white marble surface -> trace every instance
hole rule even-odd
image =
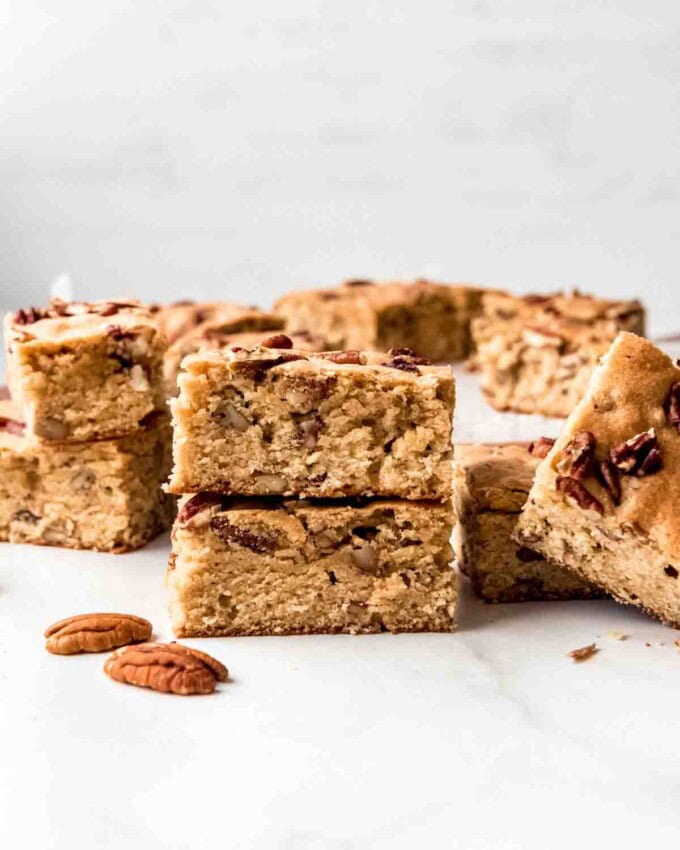
[[[152,619],[158,639],[170,639],[163,587],[167,542],[161,539],[140,553],[118,556],[4,545],[0,549],[0,846],[37,847],[47,850],[154,850],[215,847],[261,850],[444,850],[559,850],[576,846],[630,848],[671,845],[679,829],[680,743],[677,714],[680,651],[673,645],[679,634],[610,601],[487,606],[475,600],[464,585],[459,607],[460,630],[453,635],[339,636],[189,640],[227,663],[233,678],[212,697],[183,699],[114,684],[100,670],[105,656],[58,658],[43,651],[42,629],[57,618],[88,610],[127,610]],[[481,403],[473,376],[460,375],[457,432],[460,439],[534,436],[546,432],[548,423],[494,414]],[[601,651],[587,663],[575,664],[565,654],[595,640]],[[609,632],[626,633],[626,641],[613,640]]]
[[[676,331],[680,313],[677,256],[680,239],[680,174],[677,151],[680,134],[680,4],[675,0],[429,0],[426,4],[395,0],[260,0],[250,3],[174,0],[141,3],[128,0],[25,0],[0,3],[0,246],[0,308],[43,302],[51,278],[68,271],[80,296],[138,295],[150,299],[181,298],[193,293],[268,302],[294,284],[330,283],[348,276],[432,275],[499,285],[523,291],[574,285],[603,294],[644,295],[652,311],[653,332]]]

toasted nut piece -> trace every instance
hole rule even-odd
[[[567,474],[577,480],[581,480],[589,476],[593,469],[595,458],[596,441],[594,435],[590,431],[582,430],[577,432],[564,449],[562,458],[558,463],[558,468],[563,474]]]
[[[542,436],[536,440],[531,442],[528,448],[529,453],[534,456],[540,458],[545,458],[552,448],[555,442],[555,439]]]
[[[168,644],[158,643],[144,643],[119,649],[108,658],[104,666],[104,672],[115,681],[179,695],[208,694],[213,692],[218,681],[223,682],[228,678],[228,669],[217,660],[203,652],[173,642]]]
[[[574,501],[582,509],[596,512],[603,516],[604,508],[601,502],[594,496],[575,478],[568,476],[558,476],[555,483],[557,491],[562,493],[568,498]]]
[[[576,662],[582,662],[587,660],[594,656],[599,650],[594,642],[592,644],[573,650],[568,653],[568,657],[570,657]]]
[[[152,625],[148,620],[134,615],[114,613],[93,613],[78,615],[58,621],[47,629],[43,635],[47,638],[46,649],[53,654],[66,655],[88,652],[101,652],[150,639],[152,632]]]

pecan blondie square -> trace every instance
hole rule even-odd
[[[174,498],[163,493],[161,485],[167,476],[170,464],[170,427],[167,415],[160,414],[132,435],[120,438],[82,443],[45,443],[28,436],[20,412],[8,399],[0,402],[0,540],[112,552],[123,552],[138,548],[169,527],[174,513]]]
[[[680,501],[680,367],[647,340],[625,332],[619,335],[592,377],[586,393],[567,421],[558,440],[537,469],[535,481],[518,524],[516,539],[613,595],[619,601],[639,607],[670,625],[680,628],[680,521],[677,514]]]
[[[476,348],[475,365],[481,372],[482,389],[489,403],[497,409],[566,418],[584,393],[593,369],[621,330],[644,334],[644,310],[638,301],[604,301],[580,293],[526,296],[522,297],[491,291],[482,297],[483,314],[472,321],[472,334]]]
[[[286,318],[287,332],[307,331],[322,336],[328,350],[350,349],[386,351],[393,348],[407,347],[435,362],[450,362],[464,359],[471,351],[470,321],[480,310],[482,289],[474,286],[437,284],[426,280],[380,283],[368,280],[351,280],[336,288],[295,291],[287,294],[276,302],[274,310]]]
[[[337,632],[452,631],[456,596],[455,575],[450,566],[451,509],[449,504],[377,499],[369,502],[240,499],[200,493],[184,502],[173,530],[173,549],[167,575],[172,626],[177,636],[254,635]]]
[[[121,436],[143,427],[145,418],[166,406],[161,367],[167,344],[148,311],[136,302],[104,301],[89,303],[68,303],[53,298],[50,307],[22,309],[5,317],[5,328],[9,383],[12,397],[23,413],[27,431],[45,441],[80,441],[106,439]]]
[[[179,495],[202,492],[242,495],[291,495],[320,498],[381,495],[417,500],[450,498],[451,477],[451,435],[454,394],[453,376],[450,367],[432,366],[406,349],[383,353],[351,351],[316,353],[284,348],[235,349],[203,351],[185,358],[179,378],[179,396],[171,402],[174,422],[174,467],[168,490]],[[278,345],[293,345],[284,338]]]
[[[542,600],[582,599],[602,595],[599,591],[568,570],[544,558],[539,552],[513,541],[512,534],[531,487],[535,470],[544,451],[553,443],[544,438],[533,444],[519,443],[460,445],[455,446],[454,483],[454,502],[457,520],[456,535],[456,560],[461,571],[469,577],[478,596],[489,602],[512,602]]]

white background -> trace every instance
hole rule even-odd
[[[655,333],[680,330],[677,261],[680,225],[680,7],[676,0],[534,0],[431,2],[176,2],[0,1],[0,307],[42,302],[54,275],[70,273],[79,296],[133,294],[156,301],[191,296],[236,298],[266,304],[290,286],[334,282],[345,276],[431,275],[530,290],[573,285],[604,294],[645,297]],[[56,618],[86,610],[126,610],[152,618],[159,639],[171,639],[162,587],[168,541],[160,540],[137,555],[120,557],[6,545],[0,552],[0,846],[46,850],[192,850],[207,847],[253,850],[555,850],[577,846],[671,846],[679,829],[678,634],[611,602],[485,607],[463,594],[458,634],[193,641],[227,663],[234,678],[213,697],[182,700],[114,684],[101,674],[102,657],[54,658],[43,651],[42,629]],[[459,439],[535,436],[545,428],[516,417],[497,418],[480,402],[475,378],[461,375],[456,429]],[[602,652],[580,667],[564,654],[595,639]],[[606,637],[611,629],[631,636],[621,643]]]
[[[646,297],[655,333],[679,330],[678,247],[680,236],[680,10],[677,0],[433,0],[417,3],[382,0],[227,2],[216,0],[122,0],[115,2],[0,0],[0,272],[2,308],[43,301],[51,278],[70,272],[79,296],[126,294],[161,300],[191,295],[240,298],[265,304],[293,285],[327,284],[348,276],[429,275],[532,290],[575,285],[604,294]]]

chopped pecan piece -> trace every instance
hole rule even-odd
[[[582,430],[577,432],[565,448],[558,465],[560,471],[566,473],[571,477],[577,480],[582,480],[587,477],[593,469],[595,458],[595,450],[596,444],[594,435],[590,431]]]
[[[50,653],[64,655],[107,651],[117,647],[150,640],[153,625],[147,620],[134,615],[113,613],[93,613],[75,616],[56,622],[45,631],[44,635],[47,639],[46,648]]]
[[[665,409],[667,418],[670,424],[680,433],[680,382],[675,382],[670,388],[668,396],[665,403]]]
[[[628,440],[610,449],[610,458],[615,467],[624,474],[631,474],[642,476],[653,474],[662,468],[662,458],[654,427],[649,430],[636,435]]]
[[[383,366],[411,373],[421,374],[419,368],[409,358],[399,356],[394,357],[382,364]]]
[[[672,579],[677,579],[679,574],[678,569],[671,565],[667,565],[664,569],[665,574],[669,577],[674,578]]]
[[[524,563],[529,563],[535,561],[544,560],[544,556],[532,549],[526,546],[519,546],[516,551],[516,555],[517,559]]]
[[[568,657],[570,657],[576,662],[582,662],[587,660],[594,656],[599,651],[595,643],[573,650],[568,653]]]
[[[161,692],[181,695],[208,694],[213,692],[217,683],[226,681],[228,677],[227,668],[217,660],[203,652],[175,643],[144,643],[132,646],[127,646],[114,652],[107,660],[104,666],[104,672],[113,679],[119,682],[153,689]]]
[[[558,476],[556,480],[556,487],[557,491],[562,493],[568,498],[574,501],[578,506],[584,510],[591,510],[604,515],[604,508],[601,502],[595,497],[575,478],[568,476]]]
[[[178,525],[184,525],[198,513],[213,506],[222,504],[222,496],[214,493],[198,493],[187,501],[180,510],[177,516],[177,520]]]
[[[13,318],[13,323],[17,325],[23,325],[32,324],[48,316],[46,309],[30,307],[26,309],[19,309],[15,314]]]
[[[137,336],[136,332],[129,330],[124,330],[119,324],[112,324],[107,326],[106,331],[107,335],[111,337],[115,341],[119,341],[131,339],[135,339]]]
[[[293,342],[290,337],[284,334],[276,334],[267,338],[260,343],[263,347],[278,349],[293,349]]]
[[[210,521],[210,526],[216,536],[225,542],[231,542],[255,552],[262,553],[270,553],[276,550],[278,542],[277,535],[269,533],[255,533],[235,525],[225,516],[216,516]]]
[[[621,486],[619,473],[617,469],[610,460],[606,459],[597,462],[595,468],[596,476],[611,498],[614,505],[618,506],[621,501]]]
[[[395,348],[388,351],[389,358],[400,358],[407,359],[412,363],[416,365],[430,365],[431,361],[428,359],[417,354],[416,352],[409,348]]]
[[[256,380],[262,377],[268,370],[285,363],[300,360],[307,360],[308,358],[302,355],[291,352],[284,352],[273,358],[234,360],[232,364],[234,368],[240,372],[253,377]],[[233,347],[231,350],[236,351]]]
[[[5,431],[8,433],[18,436],[22,436],[25,429],[25,423],[9,418],[0,416],[0,431]]]
[[[307,448],[312,449],[316,448],[318,435],[322,426],[321,420],[318,417],[314,416],[307,419],[301,420],[298,427],[300,432],[302,444]]]
[[[534,456],[540,458],[544,458],[547,456],[554,445],[555,439],[542,436],[539,439],[531,442],[528,448],[529,453]]]
[[[370,286],[374,285],[374,281],[367,279],[352,279],[344,282],[344,286],[349,287],[357,287]]]

